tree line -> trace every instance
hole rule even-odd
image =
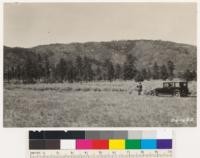
[[[73,60],[69,60],[62,58],[55,64],[50,64],[48,56],[42,56],[38,54],[34,56],[26,56],[25,60],[21,63],[17,65],[13,66],[14,65],[8,65],[4,66],[4,80],[8,82],[14,79],[23,83],[28,83],[43,82],[47,83],[60,82],[80,82],[84,81],[105,80],[112,81],[117,79],[124,80],[130,80],[141,81],[153,79],[160,79],[164,80],[168,79],[172,80],[175,77],[183,78],[188,81],[195,80],[196,78],[196,71],[187,70],[184,72],[179,72],[178,76],[175,76],[174,71],[175,71],[175,64],[170,60],[166,62],[166,63],[162,65],[158,65],[156,61],[153,66],[146,68],[138,69],[136,63],[137,59],[131,55],[127,55],[124,64],[114,64],[108,59],[102,62],[94,63],[94,60],[88,57],[84,56],[85,57],[78,56]]]

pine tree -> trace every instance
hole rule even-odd
[[[57,65],[56,70],[57,68],[57,74],[59,78],[59,81],[62,82],[65,80],[66,74],[67,65],[65,60],[64,60],[62,57]]]
[[[26,83],[34,83],[35,81],[36,78],[37,80],[37,67],[36,63],[37,64],[34,60],[33,57],[27,56],[26,61],[25,59],[24,70],[24,78]]]
[[[146,79],[149,80],[152,78],[152,74],[150,68],[147,69],[147,74]]]
[[[114,79],[114,75],[115,73],[113,65],[111,61],[107,59],[106,61],[105,59],[104,65],[105,69],[106,73],[105,71],[105,76],[107,80],[112,81]]]
[[[191,81],[196,79],[196,77],[195,73],[196,75],[195,71],[191,71],[187,69],[184,73],[183,76],[183,78],[187,81]]]
[[[114,68],[112,62],[109,62],[108,67],[108,71],[107,69],[108,73],[108,80],[111,81],[114,79],[114,75],[115,73]]]
[[[168,66],[169,75],[170,79],[173,79],[174,78],[174,74],[175,66],[174,64],[170,59],[167,64]]]
[[[84,65],[81,57],[79,56],[77,56],[76,59],[75,63],[76,73],[76,80],[78,81],[82,81],[83,79],[83,65]]]
[[[184,72],[183,77],[186,81],[190,81],[191,79],[191,74],[189,70],[188,69]]]
[[[159,79],[159,65],[158,67],[157,62],[155,62],[153,68],[153,79]]]
[[[147,71],[144,67],[141,72],[141,76],[142,75],[144,79],[147,79],[147,74],[148,76]]]
[[[123,72],[124,76],[123,74],[125,80],[130,80],[134,78],[136,74],[137,70],[136,71],[135,63],[136,59],[131,55],[129,55],[131,54],[127,55],[125,63],[124,62]]]
[[[50,73],[50,66],[49,61],[47,56],[45,56],[44,61],[44,73],[45,79],[46,81],[44,82],[48,82],[49,81]]]
[[[195,70],[194,70],[190,73],[192,73],[192,76],[193,80],[197,80],[197,74]]]
[[[37,71],[38,75],[37,73],[37,77],[39,80],[44,76],[43,72],[44,73],[43,63],[42,58],[39,53],[37,56],[37,64],[38,62],[37,67]]]
[[[16,73],[17,77],[18,78],[16,79],[21,80],[22,76],[22,70],[20,65],[17,65],[16,71],[17,75]]]
[[[160,75],[161,79],[165,80],[169,77],[166,66],[164,65],[161,66],[161,72],[160,73],[161,77]]]
[[[122,77],[122,69],[120,65],[121,64],[116,64],[115,69],[115,76],[114,74],[115,78],[116,79],[121,79]]]
[[[138,71],[134,79],[135,79],[136,82],[140,82],[144,81],[144,77],[142,73]]]
[[[10,75],[10,67],[9,66],[7,67],[4,66],[4,78],[7,79],[8,84],[9,83],[11,78]]]
[[[68,66],[66,73],[66,75],[68,82],[73,83],[75,81],[76,77],[76,75],[74,71],[75,68],[72,61],[68,61],[67,64],[67,68]]]
[[[94,72],[92,68],[92,65],[90,63],[88,66],[88,81],[92,81],[94,78]]]
[[[96,73],[95,74],[96,80],[102,80],[102,71],[99,65],[96,70]]]
[[[89,81],[93,80],[94,76],[94,73],[92,68],[92,64],[89,58],[88,57],[84,57],[84,58],[83,62],[84,60],[83,65],[83,80],[85,81]]]
[[[11,79],[14,79],[15,77],[15,70],[14,66],[11,66]]]

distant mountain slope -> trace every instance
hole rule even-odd
[[[137,61],[137,68],[140,69],[146,67],[152,67],[155,61],[160,65],[167,63],[168,59],[174,62],[176,68],[176,72],[183,71],[187,69],[192,70],[197,70],[197,59],[196,46],[185,44],[176,43],[167,41],[149,40],[120,40],[122,41],[98,42],[77,43],[65,44],[56,44],[42,45],[30,48],[16,48],[4,47],[4,66],[13,65],[18,64],[23,61],[24,57],[28,54],[29,55],[39,54],[42,56],[47,56],[51,64],[56,64],[61,58],[65,58],[67,60],[74,60],[76,56],[86,56],[91,58],[98,63],[105,61],[105,59],[110,59],[114,64],[118,63],[123,64],[125,60],[127,54],[131,54],[136,57]]]

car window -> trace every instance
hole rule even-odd
[[[175,83],[175,87],[179,87],[179,83]]]
[[[172,83],[168,83],[168,86],[169,88],[174,86],[173,85]]]
[[[163,86],[164,88],[168,87],[168,83],[164,83]]]
[[[187,83],[183,83],[183,86],[186,87],[187,85]]]

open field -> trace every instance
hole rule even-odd
[[[73,127],[105,127],[109,126],[116,127],[136,127],[153,126],[151,127],[160,126],[165,127],[172,126],[170,127],[185,126],[196,126],[196,82],[189,82],[189,89],[192,93],[192,96],[184,98],[167,96],[148,96],[144,95],[138,96],[135,90],[136,84],[134,81],[116,81],[112,82],[101,82],[77,83],[69,84],[71,83],[41,84],[31,84],[27,85],[13,84],[4,84],[4,126],[7,127]],[[154,88],[162,86],[162,81],[147,81],[143,82],[143,91],[148,91]]]

